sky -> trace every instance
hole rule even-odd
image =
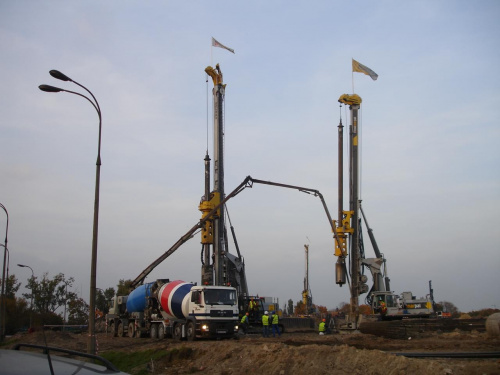
[[[101,171],[97,276],[97,288],[116,287],[120,279],[133,279],[199,221],[198,205],[204,192],[204,158],[207,150],[213,160],[212,85],[203,69],[219,62],[226,86],[225,104],[225,191],[230,192],[247,177],[320,190],[334,219],[337,215],[338,183],[337,124],[350,124],[349,109],[337,102],[344,93],[361,95],[361,196],[364,211],[386,261],[393,292],[412,291],[418,298],[427,295],[431,279],[436,301],[452,301],[462,312],[500,306],[500,229],[500,76],[496,70],[500,63],[500,3],[494,0],[471,1],[250,1],[56,1],[0,0],[0,201],[8,211],[9,274],[15,274],[23,292],[31,271],[16,264],[30,265],[36,276],[62,274],[75,279],[73,290],[88,301],[99,116],[86,99],[67,93],[44,93],[37,88],[43,83],[86,94],[75,84],[54,79],[48,72],[55,68],[89,89],[96,96],[102,111]],[[228,210],[245,263],[250,293],[278,298],[281,308],[289,300],[300,301],[305,278],[305,244],[309,245],[309,280],[314,303],[330,309],[350,300],[348,287],[335,285],[334,239],[320,199],[300,192],[257,184],[228,202]],[[197,234],[151,273],[146,281],[162,278],[201,282],[200,238]],[[375,81],[361,73],[352,73],[352,58],[374,70],[380,77]],[[0,212],[0,238],[4,239],[7,215]],[[211,47],[212,37],[236,52]],[[375,256],[369,245],[366,256]]]

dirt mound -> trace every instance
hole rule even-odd
[[[240,336],[238,340],[180,342],[169,339],[164,340],[120,338],[114,338],[109,334],[97,334],[99,353],[114,351],[130,353],[152,350],[156,353],[163,353],[160,359],[151,361],[147,366],[143,365],[137,371],[147,371],[151,374],[183,374],[196,373],[226,375],[233,374],[274,374],[278,375],[301,374],[416,374],[448,374],[459,375],[500,374],[500,362],[496,359],[483,360],[469,359],[417,359],[397,356],[392,352],[443,352],[500,351],[500,338],[490,338],[486,333],[456,331],[451,333],[433,334],[426,337],[408,340],[397,340],[362,334],[320,336],[312,332],[298,332],[286,333],[280,337],[263,339],[260,335]],[[87,334],[76,334],[61,332],[46,332],[45,337],[48,345],[62,347],[86,352],[88,338]],[[8,347],[18,342],[43,344],[45,340],[41,332],[11,337]]]
[[[344,345],[330,347],[316,344],[303,346],[291,346],[284,343],[270,343],[253,346],[225,347],[216,351],[204,349],[195,350],[192,358],[185,361],[180,360],[172,362],[166,361],[159,361],[156,366],[157,370],[163,368],[164,374],[184,374],[202,370],[204,374],[277,374],[281,375],[296,374],[396,374],[418,373],[437,374],[446,374],[446,368],[439,363],[430,361],[422,361],[388,354],[381,351],[361,350]]]

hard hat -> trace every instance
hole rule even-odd
[[[264,314],[267,315],[268,315],[268,311],[265,311]]]
[[[323,322],[326,322],[326,319],[322,319]]]

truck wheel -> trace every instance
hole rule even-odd
[[[158,337],[158,325],[156,324],[152,324],[150,328],[150,337],[153,339],[157,339]]]
[[[124,330],[123,323],[119,322],[118,324],[117,333],[117,337],[124,337]]]
[[[165,329],[163,324],[159,324],[158,331],[158,339],[163,340],[165,337]]]
[[[130,322],[128,325],[128,332],[127,330],[128,337],[133,338],[135,334],[135,326],[134,322]]]
[[[188,342],[189,341],[194,341],[196,338],[196,333],[194,323],[190,321],[190,322],[187,323],[187,329],[186,327],[187,332],[186,333]]]
[[[173,336],[175,340],[180,341],[182,340],[182,328],[181,324],[178,323],[174,325],[173,332]]]
[[[115,323],[113,322],[111,322],[109,326],[110,332],[112,335],[112,337],[117,337],[117,333],[115,329]]]

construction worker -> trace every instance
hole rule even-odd
[[[243,315],[243,316],[240,322],[241,322],[241,326],[243,333],[247,333],[249,325],[249,314],[247,311],[245,315]]]
[[[381,301],[380,304],[380,319],[383,320],[384,320],[386,315],[387,315],[387,308],[384,301]]]
[[[326,319],[322,319],[322,320],[319,325],[319,335],[325,335],[326,331]]]
[[[269,320],[268,311],[265,311],[263,316],[262,317],[263,333],[263,337],[269,337]]]
[[[248,310],[251,311],[255,310],[257,304],[256,303],[253,297],[252,297],[250,301],[249,300]]]
[[[277,333],[279,337],[281,334],[279,330],[279,326],[278,325],[279,321],[279,317],[277,313],[275,312],[271,315],[272,331],[273,337],[275,337],[275,333]]]

